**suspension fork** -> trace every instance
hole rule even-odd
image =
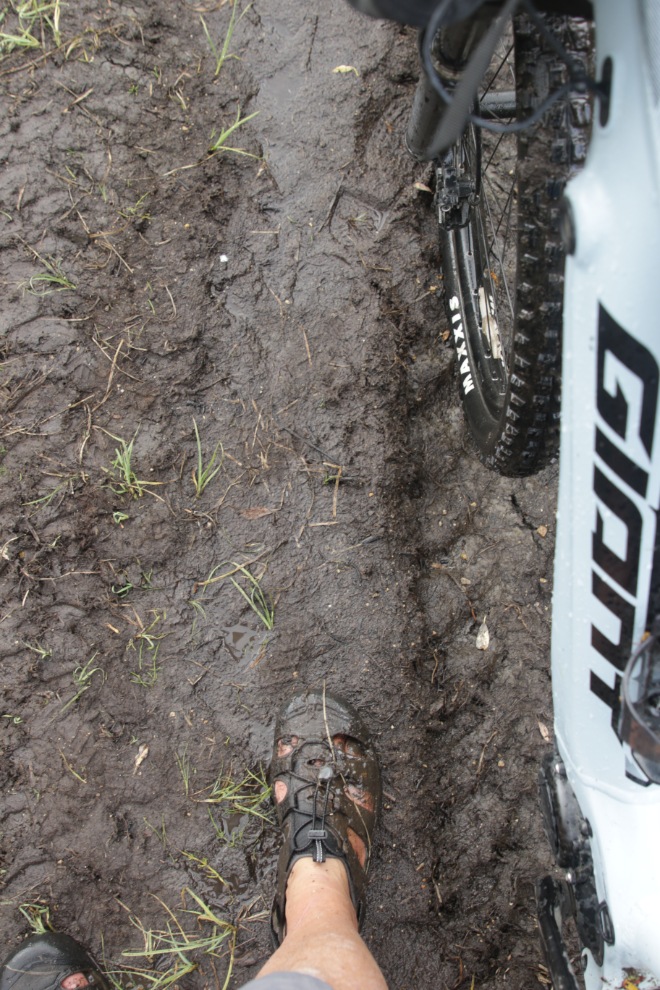
[[[471,17],[439,30],[434,43],[434,53],[437,71],[449,88],[458,81],[472,53],[488,30],[494,11],[483,7]],[[429,81],[422,62],[421,53],[425,31],[421,28],[418,38],[418,46],[420,54],[420,78],[413,102],[406,137],[406,148],[417,161],[430,161],[435,157],[432,151],[446,105]],[[489,94],[479,107],[483,117],[511,118],[516,116],[515,91]]]

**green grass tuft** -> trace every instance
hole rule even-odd
[[[196,437],[198,457],[198,467],[192,471],[192,480],[195,487],[197,497],[200,497],[206,487],[221,470],[224,462],[224,449],[220,440],[217,444],[210,461],[206,468],[203,467],[203,462],[200,437],[195,419],[193,418],[194,429]],[[220,463],[214,470],[213,468],[219,447],[222,451]]]
[[[146,928],[138,916],[129,910],[129,920],[140,934],[143,944],[142,948],[125,950],[121,953],[122,961],[115,966],[106,959],[104,945],[104,969],[115,990],[123,990],[127,987],[145,990],[165,990],[199,967],[199,955],[218,958],[220,950],[230,941],[228,969],[222,990],[227,990],[233,967],[234,953],[238,928],[214,913],[204,901],[189,888],[182,890],[183,907],[179,913],[192,916],[195,920],[193,925],[173,911],[159,898],[153,895],[167,915],[164,927],[157,929]],[[186,894],[195,904],[190,908],[186,907]],[[143,961],[141,966],[128,960]]]
[[[230,20],[226,33],[222,49],[219,54],[214,42],[204,19],[200,16],[200,20],[205,34],[216,60],[216,69],[214,75],[214,80],[218,76],[226,60],[232,58],[237,59],[237,56],[228,52],[229,45],[236,25],[236,13],[238,4],[238,0],[230,0],[231,10]],[[239,23],[252,4],[250,3],[242,12],[238,19]]]

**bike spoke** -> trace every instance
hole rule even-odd
[[[505,270],[495,231],[495,228],[490,207],[490,202],[484,187],[484,199],[486,206],[491,229],[493,236],[496,255],[502,274],[512,322],[514,318],[514,310]],[[483,176],[490,187],[493,194],[493,198],[497,201],[497,197],[494,191],[489,176]]]
[[[506,63],[508,65],[508,59],[512,51],[513,51],[514,43],[512,42],[508,50],[505,54],[500,64],[493,77],[486,88],[482,96],[485,96],[489,91],[496,80],[500,72]],[[515,83],[515,74],[514,76],[514,85]]]

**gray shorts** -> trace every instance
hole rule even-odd
[[[275,972],[250,982],[240,990],[333,990],[328,984],[321,980],[311,976],[297,972]]]

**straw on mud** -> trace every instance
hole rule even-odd
[[[104,397],[99,404],[96,405],[91,411],[92,414],[103,405],[108,399],[117,362],[118,357],[124,341],[121,338],[120,340],[112,360],[110,372]],[[81,458],[82,456],[82,449],[81,451]]]
[[[338,489],[341,475],[342,471],[342,466],[332,465],[328,465],[328,466],[336,468],[338,471],[336,478],[333,497],[333,508],[332,512],[333,516],[333,519],[336,519],[337,497],[338,495]]]
[[[84,405],[87,412],[87,425],[80,448],[79,457],[79,464],[82,465],[82,460],[85,446],[91,435],[92,417],[92,412],[89,407],[90,406]]]
[[[371,855],[371,838],[357,801],[351,798],[347,783],[343,774],[338,770],[339,775],[344,785],[344,792],[346,796],[353,804],[361,820],[367,836],[369,854],[369,858]],[[326,709],[326,682],[324,679],[323,686],[323,712],[326,731],[331,748],[333,761],[337,768],[333,742],[329,732]]]
[[[86,91],[86,92],[79,96],[71,103],[60,113],[67,113],[71,108],[80,103],[84,100],[94,91],[94,87],[92,87]]]
[[[102,238],[99,242],[101,245],[107,248],[117,256],[117,257],[126,268],[130,274],[134,274],[134,269],[130,267],[123,257],[119,253],[113,245],[109,242],[105,236],[99,235],[90,235],[93,236],[101,236]]]
[[[60,747],[58,747],[61,756],[67,769],[68,769],[73,776],[85,785],[87,784],[87,781],[80,776],[70,765]]]
[[[277,301],[279,305],[280,309],[280,315],[285,321],[286,317],[286,312],[280,299],[270,287],[268,287],[271,293]]]
[[[313,366],[307,336],[306,332],[304,328],[301,324],[298,324],[303,333],[305,345],[307,353],[308,360],[311,368]]]
[[[486,749],[494,737],[497,733],[496,729],[491,735],[484,746],[480,757],[476,773],[478,776],[481,771],[482,766]]]
[[[144,384],[143,380],[136,377],[127,372],[121,367],[116,367],[116,370],[126,377],[140,384]],[[92,338],[93,342],[99,349],[103,355],[108,361],[112,362],[112,358],[109,356],[101,345],[96,339]],[[130,349],[130,343],[129,345],[129,351]]]
[[[330,460],[330,455],[319,447],[317,446],[288,427],[279,423],[274,414],[272,417],[278,428],[284,430],[297,439],[306,444],[313,449],[318,452],[321,456],[327,460]]]
[[[195,594],[197,589],[223,580],[228,577],[254,563],[258,562],[266,553],[270,552],[271,548],[267,548],[257,556],[241,564],[235,565],[232,570],[222,575],[208,579],[202,582],[196,582],[193,589],[193,594]]]
[[[177,315],[177,311],[176,306],[171,293],[167,285],[163,285],[170,299],[173,309],[173,314],[175,318]]]

